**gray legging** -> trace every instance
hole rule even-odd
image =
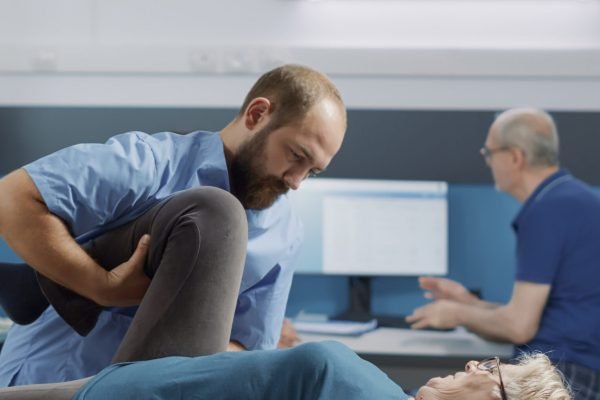
[[[173,355],[194,356],[211,354],[226,350],[229,339],[244,264],[248,233],[246,215],[241,205],[231,194],[219,189],[206,187],[182,192],[160,203],[135,221],[93,240],[86,248],[90,255],[105,267],[112,268],[129,259],[143,233],[150,233],[151,239],[145,271],[153,280],[112,362],[136,361]],[[78,323],[78,312],[91,313],[83,320],[95,322],[96,307],[90,302],[40,276],[40,284],[51,303],[66,321]],[[0,389],[0,399],[44,400],[70,400],[87,379],[63,383],[32,385]]]

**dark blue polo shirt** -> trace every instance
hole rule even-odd
[[[538,332],[531,342],[519,348],[527,351],[538,350],[547,353],[553,360],[575,363],[600,371],[600,196],[585,183],[575,178],[565,170],[560,170],[542,182],[525,203],[512,224],[517,236],[517,281],[531,282],[552,285]]]

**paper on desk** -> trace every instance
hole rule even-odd
[[[344,321],[340,320],[318,321],[308,321],[294,320],[294,326],[297,331],[303,333],[323,334],[332,335],[336,335],[357,336],[373,330],[377,328],[377,321],[374,319],[366,322]]]

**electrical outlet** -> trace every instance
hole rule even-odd
[[[258,62],[256,52],[256,50],[231,50],[224,53],[223,57],[222,72],[229,74],[243,74],[254,73],[258,71]]]
[[[34,71],[43,71],[47,72],[52,71],[56,71],[58,67],[58,55],[55,50],[47,49],[41,49],[34,54],[32,61],[32,67]]]
[[[217,73],[219,69],[219,52],[215,49],[195,49],[190,52],[190,67],[193,72],[202,73]]]

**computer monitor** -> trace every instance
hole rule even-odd
[[[288,194],[292,205],[304,223],[304,243],[296,262],[296,272],[300,274],[316,274],[343,275],[351,277],[350,308],[345,314],[346,319],[370,319],[370,277],[383,276],[445,275],[448,271],[448,218],[447,183],[439,181],[415,181],[315,178],[303,183],[301,189]]]

